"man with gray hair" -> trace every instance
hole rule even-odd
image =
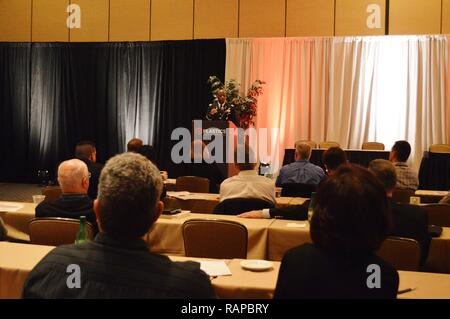
[[[281,188],[283,184],[292,184],[292,183],[313,185],[317,186],[326,176],[322,168],[309,162],[311,154],[311,146],[306,143],[296,143],[295,160],[296,161],[281,168],[279,175],[276,181],[276,186]]]
[[[97,232],[97,226],[96,217],[93,208],[93,201],[88,197],[89,181],[90,176],[87,165],[82,161],[78,159],[71,159],[60,164],[58,168],[58,181],[62,191],[62,194],[60,198],[54,202],[43,201],[36,207],[35,212],[36,217],[57,217],[78,219],[82,216],[86,216],[86,220],[91,223],[94,227],[95,232]]]
[[[200,264],[193,262],[172,262],[168,257],[150,253],[146,243],[142,238],[147,234],[162,212],[164,204],[159,200],[163,184],[158,168],[141,155],[134,153],[124,153],[111,158],[106,164],[100,176],[99,193],[94,203],[94,208],[99,224],[100,232],[93,241],[78,245],[61,246],[51,251],[31,272],[25,283],[23,293],[23,298],[179,298],[186,299],[215,297],[209,278],[200,268]],[[73,274],[66,272],[69,265],[76,266],[79,271],[79,282],[76,288],[71,281]]]
[[[428,255],[428,252],[431,238],[428,232],[428,216],[425,210],[418,206],[413,205],[396,203],[393,199],[393,192],[397,183],[397,177],[396,168],[389,160],[377,159],[370,162],[369,166],[369,170],[378,178],[385,188],[390,205],[392,214],[392,222],[393,226],[390,235],[415,239],[418,241],[421,247],[421,262],[424,264]]]

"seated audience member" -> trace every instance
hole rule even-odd
[[[330,176],[334,174],[334,173],[342,164],[346,164],[348,162],[346,154],[344,150],[343,150],[339,147],[331,147],[324,152],[322,156],[322,161],[326,169],[326,172],[328,176]]]
[[[311,148],[309,144],[303,143],[296,144],[295,157],[295,162],[287,165],[281,168],[279,175],[276,181],[276,186],[280,187],[284,184],[293,183],[297,183],[314,185],[318,185],[324,178],[325,174],[322,168],[309,162],[309,159],[311,155]]]
[[[266,177],[259,175],[256,169],[257,164],[255,155],[251,149],[247,146],[238,146],[235,151],[235,164],[239,172],[237,175],[224,180],[220,186],[220,202],[230,199],[244,198],[251,199],[258,199],[263,200],[269,203],[274,204],[276,200],[275,195],[275,186],[272,180]],[[241,157],[237,154],[242,154],[242,159]]]
[[[76,159],[72,159],[61,163],[58,168],[58,181],[61,188],[62,194],[60,198],[54,202],[48,202],[44,201],[37,205],[35,210],[36,214],[36,217],[57,217],[78,219],[82,216],[86,216],[86,220],[92,224],[97,233],[97,226],[96,217],[93,208],[93,201],[87,194],[89,186],[89,172],[86,164],[80,160]]]
[[[422,265],[426,260],[431,240],[431,237],[428,232],[428,216],[426,211],[419,206],[406,204],[398,204],[391,198],[396,184],[396,170],[392,163],[386,160],[378,159],[370,162],[369,166],[369,170],[377,176],[384,186],[387,194],[391,209],[393,225],[390,235],[415,239],[418,241],[421,247],[421,257]]]
[[[210,183],[209,192],[212,193],[219,193],[220,184],[224,181],[225,178],[223,173],[215,162],[211,163],[209,161],[211,156],[204,142],[200,140],[195,140],[191,143],[190,156],[190,163],[181,163],[180,166],[179,176],[196,176],[205,178],[209,179]]]
[[[308,220],[308,210],[310,202],[311,201],[307,200],[301,205],[295,205],[278,208],[273,208],[254,211],[248,212],[238,215],[238,217],[247,218],[281,218],[293,220]],[[336,147],[332,147],[327,150],[323,153],[323,162],[326,168],[327,175],[329,176],[333,175],[336,170],[342,165],[347,163],[347,159],[346,154],[341,148]]]
[[[392,148],[389,156],[389,160],[394,164],[396,170],[397,180],[396,188],[402,189],[406,189],[417,190],[419,185],[418,174],[406,164],[411,152],[411,148],[410,144],[406,141],[397,141]]]
[[[99,224],[100,232],[94,240],[80,245],[70,245],[57,247],[41,260],[30,273],[24,285],[23,298],[179,298],[183,299],[204,298],[211,298],[215,296],[208,276],[201,270],[199,263],[189,262],[173,262],[168,257],[149,252],[146,242],[142,238],[161,214],[164,205],[159,199],[162,188],[162,181],[158,169],[141,155],[132,153],[124,153],[109,159],[101,173],[98,198],[94,201],[94,208]],[[79,266],[81,284],[75,289],[69,288],[67,268],[71,263]]]
[[[95,199],[97,196],[98,183],[101,171],[103,167],[103,164],[97,163],[96,151],[96,147],[94,143],[90,141],[82,141],[77,144],[75,151],[75,157],[81,160],[86,164],[91,175],[90,180],[88,194],[91,199]]]
[[[341,167],[329,178],[320,185],[316,197],[317,201],[311,221],[310,232],[313,243],[304,244],[290,250],[284,255],[280,269],[274,297],[279,299],[336,298],[396,298],[399,281],[399,277],[396,270],[375,254],[388,235],[390,223],[389,219],[388,202],[384,188],[372,173],[362,167],[346,165]],[[377,288],[370,285],[375,283],[374,277],[370,278],[373,271],[369,266],[377,265],[379,279]]]
[[[443,198],[438,202],[441,204],[450,204],[450,190],[449,193]]]
[[[132,138],[127,144],[127,152],[136,152],[138,153],[139,148],[143,146],[143,142],[141,139],[137,138]]]

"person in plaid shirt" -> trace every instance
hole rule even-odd
[[[409,157],[411,152],[411,148],[410,144],[406,141],[397,141],[392,148],[390,154],[389,159],[394,165],[396,169],[397,181],[396,188],[401,189],[406,189],[417,190],[419,185],[418,174],[411,168],[406,163]]]

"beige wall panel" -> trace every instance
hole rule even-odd
[[[152,0],[151,37],[152,41],[159,40],[180,40],[193,39],[193,26],[194,0]]]
[[[287,10],[286,33],[286,37],[307,36],[334,36],[334,0],[287,0]]]
[[[450,0],[442,0],[442,33],[445,34],[450,34]]]
[[[114,42],[123,41],[150,41],[150,10],[151,0],[110,0],[110,41]]]
[[[390,7],[389,33],[394,35],[407,34],[439,34],[441,29],[441,0],[390,0]]]
[[[31,0],[0,0],[0,42],[27,42],[31,41]]]
[[[285,37],[285,0],[240,0],[239,31],[239,37]]]
[[[81,29],[70,29],[70,42],[108,42],[109,24],[109,0],[71,0],[71,4],[78,4],[81,9]]]
[[[32,29],[32,41],[37,42],[65,42],[69,41],[69,30],[67,27],[67,20],[68,14],[66,10],[69,4],[69,0],[33,0]]]
[[[386,0],[336,0],[336,7],[335,36],[361,35],[384,35],[386,31]],[[370,28],[368,25],[368,17],[372,23],[373,21],[374,11],[368,12],[368,7],[373,4],[380,6],[379,16],[375,19],[379,19],[380,23],[380,28]],[[378,12],[374,13],[378,15]]]
[[[194,38],[197,39],[220,38],[234,38],[238,37],[238,10],[239,0],[195,0],[194,27]]]

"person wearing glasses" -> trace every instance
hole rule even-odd
[[[62,191],[62,194],[60,198],[54,202],[43,201],[35,208],[36,217],[57,217],[78,219],[82,216],[86,216],[86,220],[94,226],[94,231],[97,232],[97,223],[94,211],[93,210],[93,201],[88,195],[90,174],[87,165],[82,161],[78,159],[71,159],[60,164],[58,168],[58,181]]]

